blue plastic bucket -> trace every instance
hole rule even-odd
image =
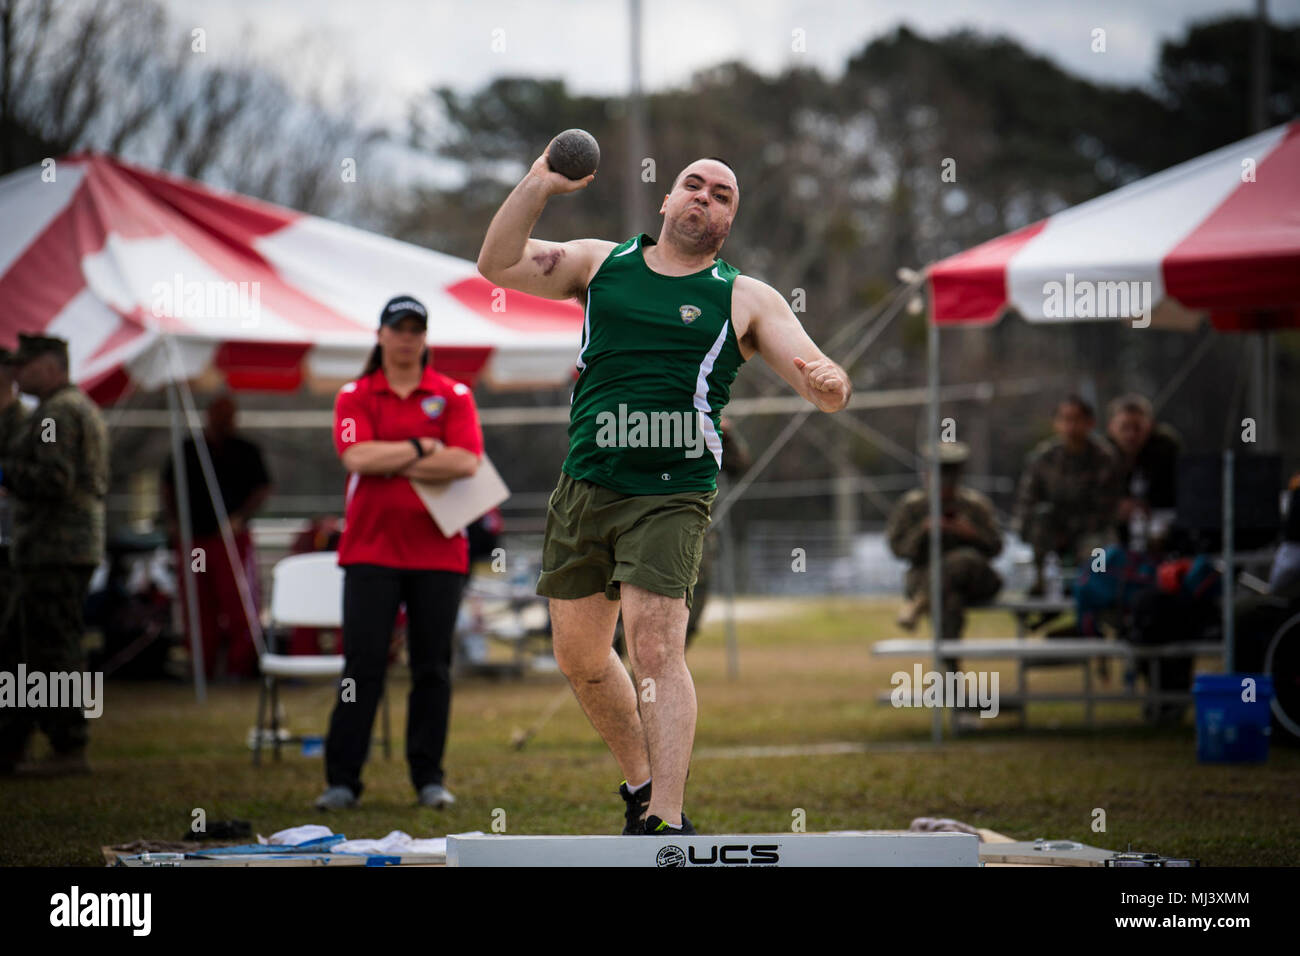
[[[1267,760],[1271,727],[1272,677],[1266,674],[1234,673],[1230,674],[1202,674],[1196,676],[1193,689],[1196,707],[1197,759],[1201,762],[1262,762]],[[1247,679],[1254,681],[1253,701],[1244,700]]]

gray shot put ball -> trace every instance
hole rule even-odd
[[[600,157],[599,147],[594,137],[583,129],[568,129],[555,137],[549,146],[548,161],[551,169],[573,180],[583,179],[597,169]]]

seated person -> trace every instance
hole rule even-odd
[[[1150,402],[1141,395],[1129,394],[1113,400],[1108,407],[1107,438],[1118,460],[1118,484],[1120,496],[1115,513],[1115,533],[1122,546],[1140,551],[1159,546],[1177,504],[1176,489],[1177,465],[1182,443],[1177,433],[1167,425],[1156,423]]]
[[[989,562],[1002,551],[1002,537],[991,502],[983,494],[960,485],[962,470],[968,456],[967,446],[958,442],[940,442],[940,470],[942,581],[944,606],[942,618],[943,639],[960,639],[964,627],[966,606],[989,602],[1001,588],[1002,580]],[[929,574],[930,520],[927,471],[924,487],[909,492],[897,503],[888,521],[886,535],[892,553],[911,564],[904,578],[905,606],[898,619],[900,625],[911,631],[920,615],[929,611]]]
[[[1094,548],[1104,547],[1111,535],[1118,495],[1118,463],[1109,447],[1092,434],[1095,418],[1091,405],[1078,395],[1069,395],[1058,404],[1052,421],[1056,436],[1042,442],[1030,453],[1018,487],[1015,515],[1015,530],[1034,550],[1035,580],[1029,592],[1034,595],[1044,594],[1043,567],[1048,554],[1056,553],[1065,565],[1083,566],[1090,558]]]
[[[1300,598],[1300,471],[1290,478],[1287,496],[1287,507],[1282,530],[1282,538],[1275,556],[1269,579],[1269,594],[1289,600]]]

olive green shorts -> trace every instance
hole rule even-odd
[[[602,592],[609,600],[619,600],[622,581],[668,597],[684,598],[690,608],[701,559],[703,539],[710,522],[709,511],[718,490],[655,495],[627,495],[562,473],[558,485],[549,500],[541,571],[536,593],[559,599],[577,599]]]

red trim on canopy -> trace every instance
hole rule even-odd
[[[937,321],[948,321],[954,324],[974,324],[995,322],[1000,318],[1008,303],[1006,268],[1012,257],[1047,225],[1045,219],[951,257],[942,261],[942,270],[931,270],[929,277],[934,314]],[[943,316],[962,316],[958,318],[939,320]]]
[[[131,379],[122,366],[116,366],[108,371],[91,379],[82,381],[81,386],[94,402],[102,406],[107,406],[116,402],[128,392],[131,386]]]
[[[478,274],[472,262],[317,220],[312,217],[176,176],[124,163],[112,156],[85,152],[59,158],[60,165],[76,171],[56,188],[44,188],[39,167],[16,171],[5,178],[11,184],[0,217],[21,216],[24,246],[6,249],[0,280],[0,346],[14,347],[19,332],[57,334],[72,340],[76,381],[102,402],[113,401],[134,386],[130,377],[142,374],[153,389],[177,372],[157,354],[169,335],[183,351],[185,374],[200,374],[210,358],[231,389],[283,390],[300,388],[308,378],[332,379],[358,373],[373,339],[373,314],[396,290],[418,295],[429,309],[434,368],[471,387],[481,374],[490,374],[494,387],[566,382],[574,372],[569,346],[577,347],[583,316],[577,301],[553,301],[495,287]],[[191,287],[238,286],[239,306],[260,306],[261,320],[224,323],[190,305]],[[160,303],[186,296],[172,306]]]
[[[1011,308],[1020,308],[1031,322],[1074,321],[1044,312],[1044,298],[1031,294],[1077,269],[1092,283],[1145,282],[1161,298],[1192,312],[1211,312],[1216,329],[1293,329],[1295,312],[1300,308],[1300,120],[1225,146],[1056,215],[928,266],[932,321],[939,325],[989,323]],[[1254,178],[1243,179],[1244,172],[1254,168]]]
[[[302,362],[310,347],[305,344],[226,341],[219,345],[213,357],[213,366],[222,372],[229,387],[235,390],[295,391],[301,386],[303,377]]]
[[[1300,164],[1300,122],[1290,126],[1282,142],[1256,166],[1254,182],[1244,182],[1164,258],[1163,271],[1167,294],[1188,307],[1200,309],[1258,309],[1300,303]],[[1257,315],[1243,322],[1259,321]]]
[[[582,312],[574,299],[548,300],[507,289],[502,289],[480,276],[473,276],[448,286],[446,291],[463,304],[494,323],[508,328],[535,332],[574,331],[574,315]]]
[[[433,349],[433,367],[439,372],[472,388],[475,384],[478,376],[491,354],[492,349],[481,347],[455,347],[444,346]]]

